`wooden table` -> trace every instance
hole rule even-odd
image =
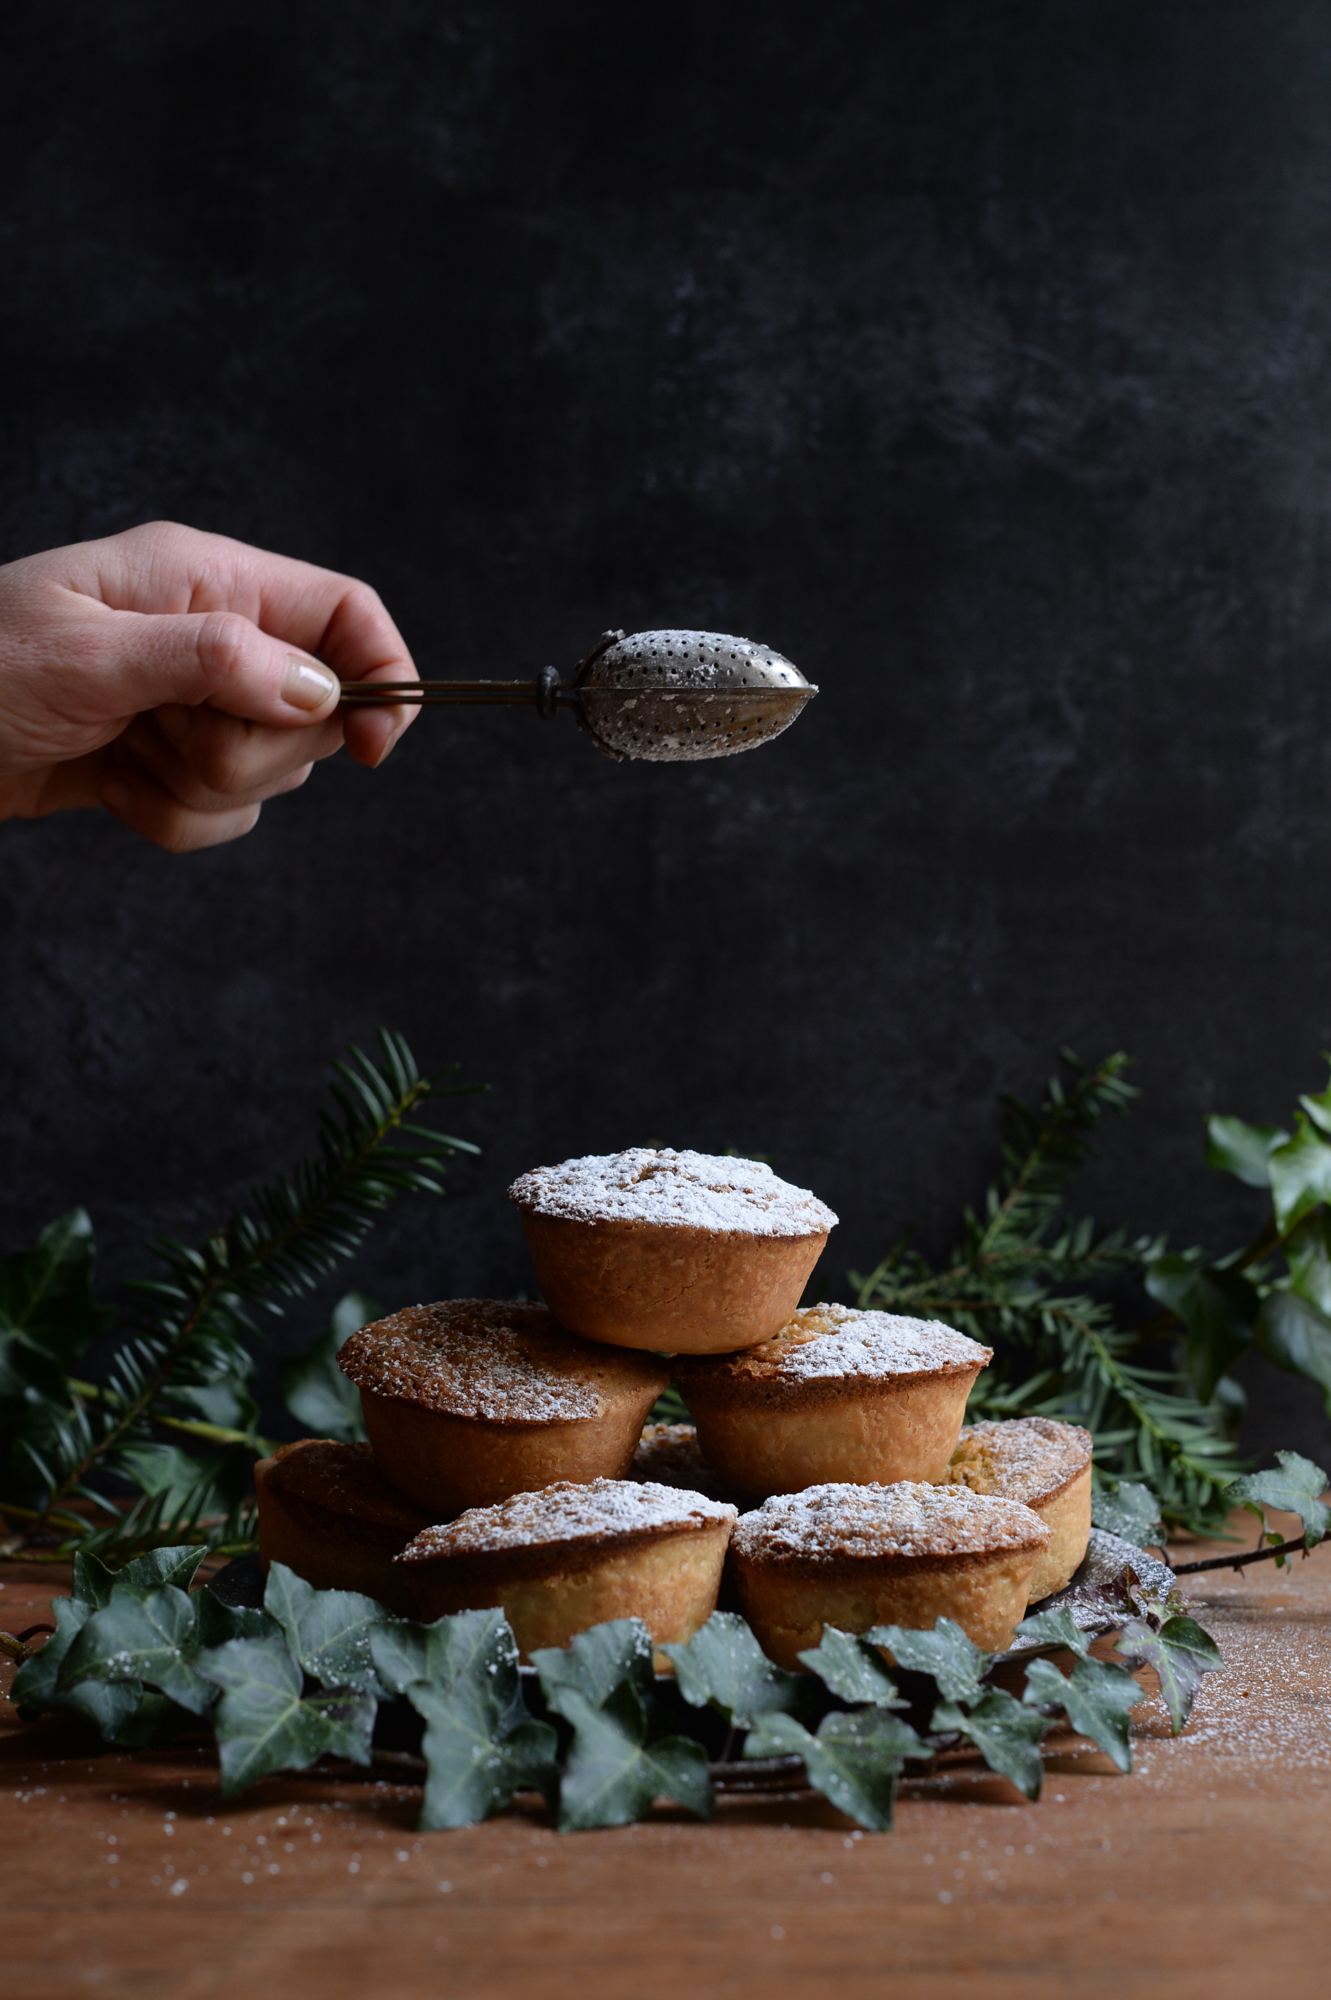
[[[1171,2000],[1296,2000],[1331,1993],[1331,1548],[1285,1573],[1263,1566],[1191,1579],[1191,1593],[1228,1662],[1205,1686],[1186,1735],[1174,1741],[1157,1703],[1137,1712],[1134,1776],[1119,1777],[1101,1754],[1069,1737],[1051,1750],[1044,1800],[1030,1806],[1004,1782],[976,1771],[906,1786],[894,1834],[862,1835],[824,1802],[724,1803],[708,1828],[667,1810],[638,1827],[561,1837],[537,1817],[517,1814],[469,1831],[418,1835],[414,1791],[373,1781],[270,1780],[227,1805],[204,1755],[92,1752],[56,1718],[27,1728],[0,1702],[4,1994],[188,2000],[225,1996],[497,2000],[859,2000],[882,1995],[1040,2000],[1047,1996],[1169,1995]],[[0,1627],[33,1623],[63,1574],[13,1563],[0,1569]]]

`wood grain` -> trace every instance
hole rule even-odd
[[[906,1788],[894,1834],[862,1836],[821,1800],[723,1804],[710,1828],[668,1811],[635,1828],[561,1837],[537,1816],[515,1815],[463,1833],[415,1833],[419,1794],[407,1786],[304,1778],[267,1782],[227,1807],[205,1756],[103,1753],[53,1719],[28,1728],[0,1703],[0,1894],[5,1992],[194,2000],[277,1992],[285,1996],[442,1996],[456,2000],[808,2000],[980,1994],[1003,2000],[1167,1994],[1174,2000],[1296,2000],[1326,1993],[1331,1943],[1331,1554],[1323,1548],[1285,1575],[1266,1568],[1194,1578],[1190,1595],[1224,1650],[1227,1669],[1206,1683],[1186,1735],[1172,1740],[1158,1703],[1138,1711],[1132,1778],[1072,1737],[1051,1744],[1045,1798],[1032,1807],[1001,1781],[972,1770]],[[0,1625],[15,1631],[36,1620],[62,1573],[11,1564],[0,1570]]]

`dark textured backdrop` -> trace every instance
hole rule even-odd
[[[573,661],[603,625],[685,624],[748,633],[788,652],[824,694],[775,748],[693,769],[603,764],[570,725],[505,714],[427,715],[381,774],[328,766],[238,846],[174,860],[93,815],[2,829],[4,1242],[79,1199],[92,1209],[114,1273],[151,1226],[197,1233],[226,1198],[306,1145],[328,1056],[384,1019],[494,1088],[452,1114],[486,1149],[449,1204],[404,1208],[351,1273],[387,1303],[531,1283],[504,1185],[530,1164],[641,1141],[761,1150],[840,1209],[829,1277],[873,1259],[910,1218],[935,1242],[990,1163],[998,1088],[1035,1089],[1059,1044],[1133,1050],[1146,1101],[1084,1179],[1097,1213],[1220,1244],[1248,1223],[1257,1200],[1202,1169],[1200,1115],[1284,1116],[1331,1036],[1328,628],[1331,624],[1331,8],[1248,0],[797,5],[771,0],[614,4],[16,4],[1,16],[0,556],[171,516],[362,574],[381,589],[426,671],[520,672]],[[1255,1443],[1328,1441],[1314,1393],[1257,1365]]]

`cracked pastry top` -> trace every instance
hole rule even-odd
[[[949,1465],[940,1478],[947,1484],[1018,1500],[1034,1510],[1050,1530],[1050,1544],[1038,1561],[1031,1582],[1032,1602],[1064,1588],[1085,1558],[1091,1530],[1093,1440],[1088,1430],[1040,1415],[1023,1418],[985,1421],[963,1428]]]
[[[1033,1507],[1057,1497],[1089,1470],[1092,1460],[1092,1435],[1082,1427],[1035,1415],[1023,1419],[991,1420],[963,1427],[945,1478],[948,1483],[962,1485],[979,1494],[999,1494]]]

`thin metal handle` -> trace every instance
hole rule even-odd
[[[569,682],[561,681],[556,669],[548,665],[532,680],[421,680],[394,682],[341,682],[341,700],[347,706],[419,705],[534,705],[544,717],[552,717],[559,707],[570,708],[582,719],[581,703],[577,690],[589,667],[613,644],[624,636],[622,629],[604,632],[589,653],[578,663]]]
[[[521,705],[539,705],[541,691],[540,681],[466,681],[417,680],[397,682],[342,682],[341,699],[348,705],[397,705],[402,702]]]

